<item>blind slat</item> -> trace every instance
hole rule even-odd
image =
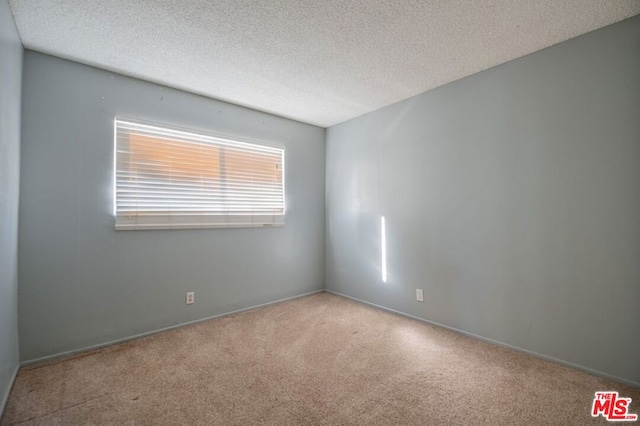
[[[284,153],[282,149],[240,141],[215,135],[199,134],[187,131],[115,119],[115,203],[116,229],[171,229],[192,228],[282,226],[284,222]]]

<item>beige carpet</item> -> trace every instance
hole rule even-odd
[[[640,413],[640,389],[628,387],[518,353],[325,293],[310,296],[214,320],[49,363],[20,370],[0,425],[249,425],[256,424],[279,425],[378,425],[553,424],[557,425],[606,423],[603,418],[591,419],[590,410],[595,390],[616,390],[633,400],[631,412]]]

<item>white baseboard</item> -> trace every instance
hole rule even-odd
[[[337,292],[325,288],[325,292],[343,297],[386,311],[432,325],[449,330],[456,333],[482,341],[523,353],[551,362],[578,370],[603,378],[631,386],[640,388],[640,383],[615,376],[580,365],[525,349],[468,332],[430,320],[412,315],[370,302]]]
[[[29,360],[22,361],[19,366],[28,366],[45,362],[54,361],[65,357],[82,353],[125,342],[180,328],[210,320],[240,313],[275,304],[307,296],[325,291],[321,289],[273,301],[215,315],[162,328],[98,344],[42,357]]]
[[[27,366],[52,361],[69,356],[141,338],[210,320],[252,310],[259,308],[319,293],[324,292],[347,298],[366,305],[452,331],[452,332],[533,356],[538,358],[623,384],[640,388],[640,383],[615,376],[577,364],[566,361],[505,343],[478,335],[433,321],[396,310],[351,296],[327,289],[310,292],[261,304],[175,325],[99,344],[21,362],[19,366]],[[17,367],[10,386],[0,405],[0,415],[3,411],[12,386],[18,371]]]

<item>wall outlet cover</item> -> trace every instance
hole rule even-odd
[[[416,300],[422,302],[424,301],[424,298],[423,289],[416,289]]]

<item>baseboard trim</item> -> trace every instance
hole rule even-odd
[[[0,418],[1,420],[8,401],[20,367],[20,365],[16,365],[15,369],[13,373],[12,378],[6,390],[6,392],[2,397],[0,401]]]
[[[606,379],[627,385],[640,388],[640,383],[629,380],[573,363],[505,343],[468,332],[430,320],[409,314],[351,296],[331,290],[325,289],[325,292],[339,296],[379,309],[445,329],[472,338],[506,348],[567,367],[584,372]]]
[[[223,313],[162,328],[98,344],[42,357],[29,360],[21,361],[20,367],[25,367],[43,363],[55,361],[71,356],[134,340],[188,326],[215,319],[245,312],[272,305],[308,296],[319,293],[324,292],[324,289],[314,291],[301,294],[260,304]]]

